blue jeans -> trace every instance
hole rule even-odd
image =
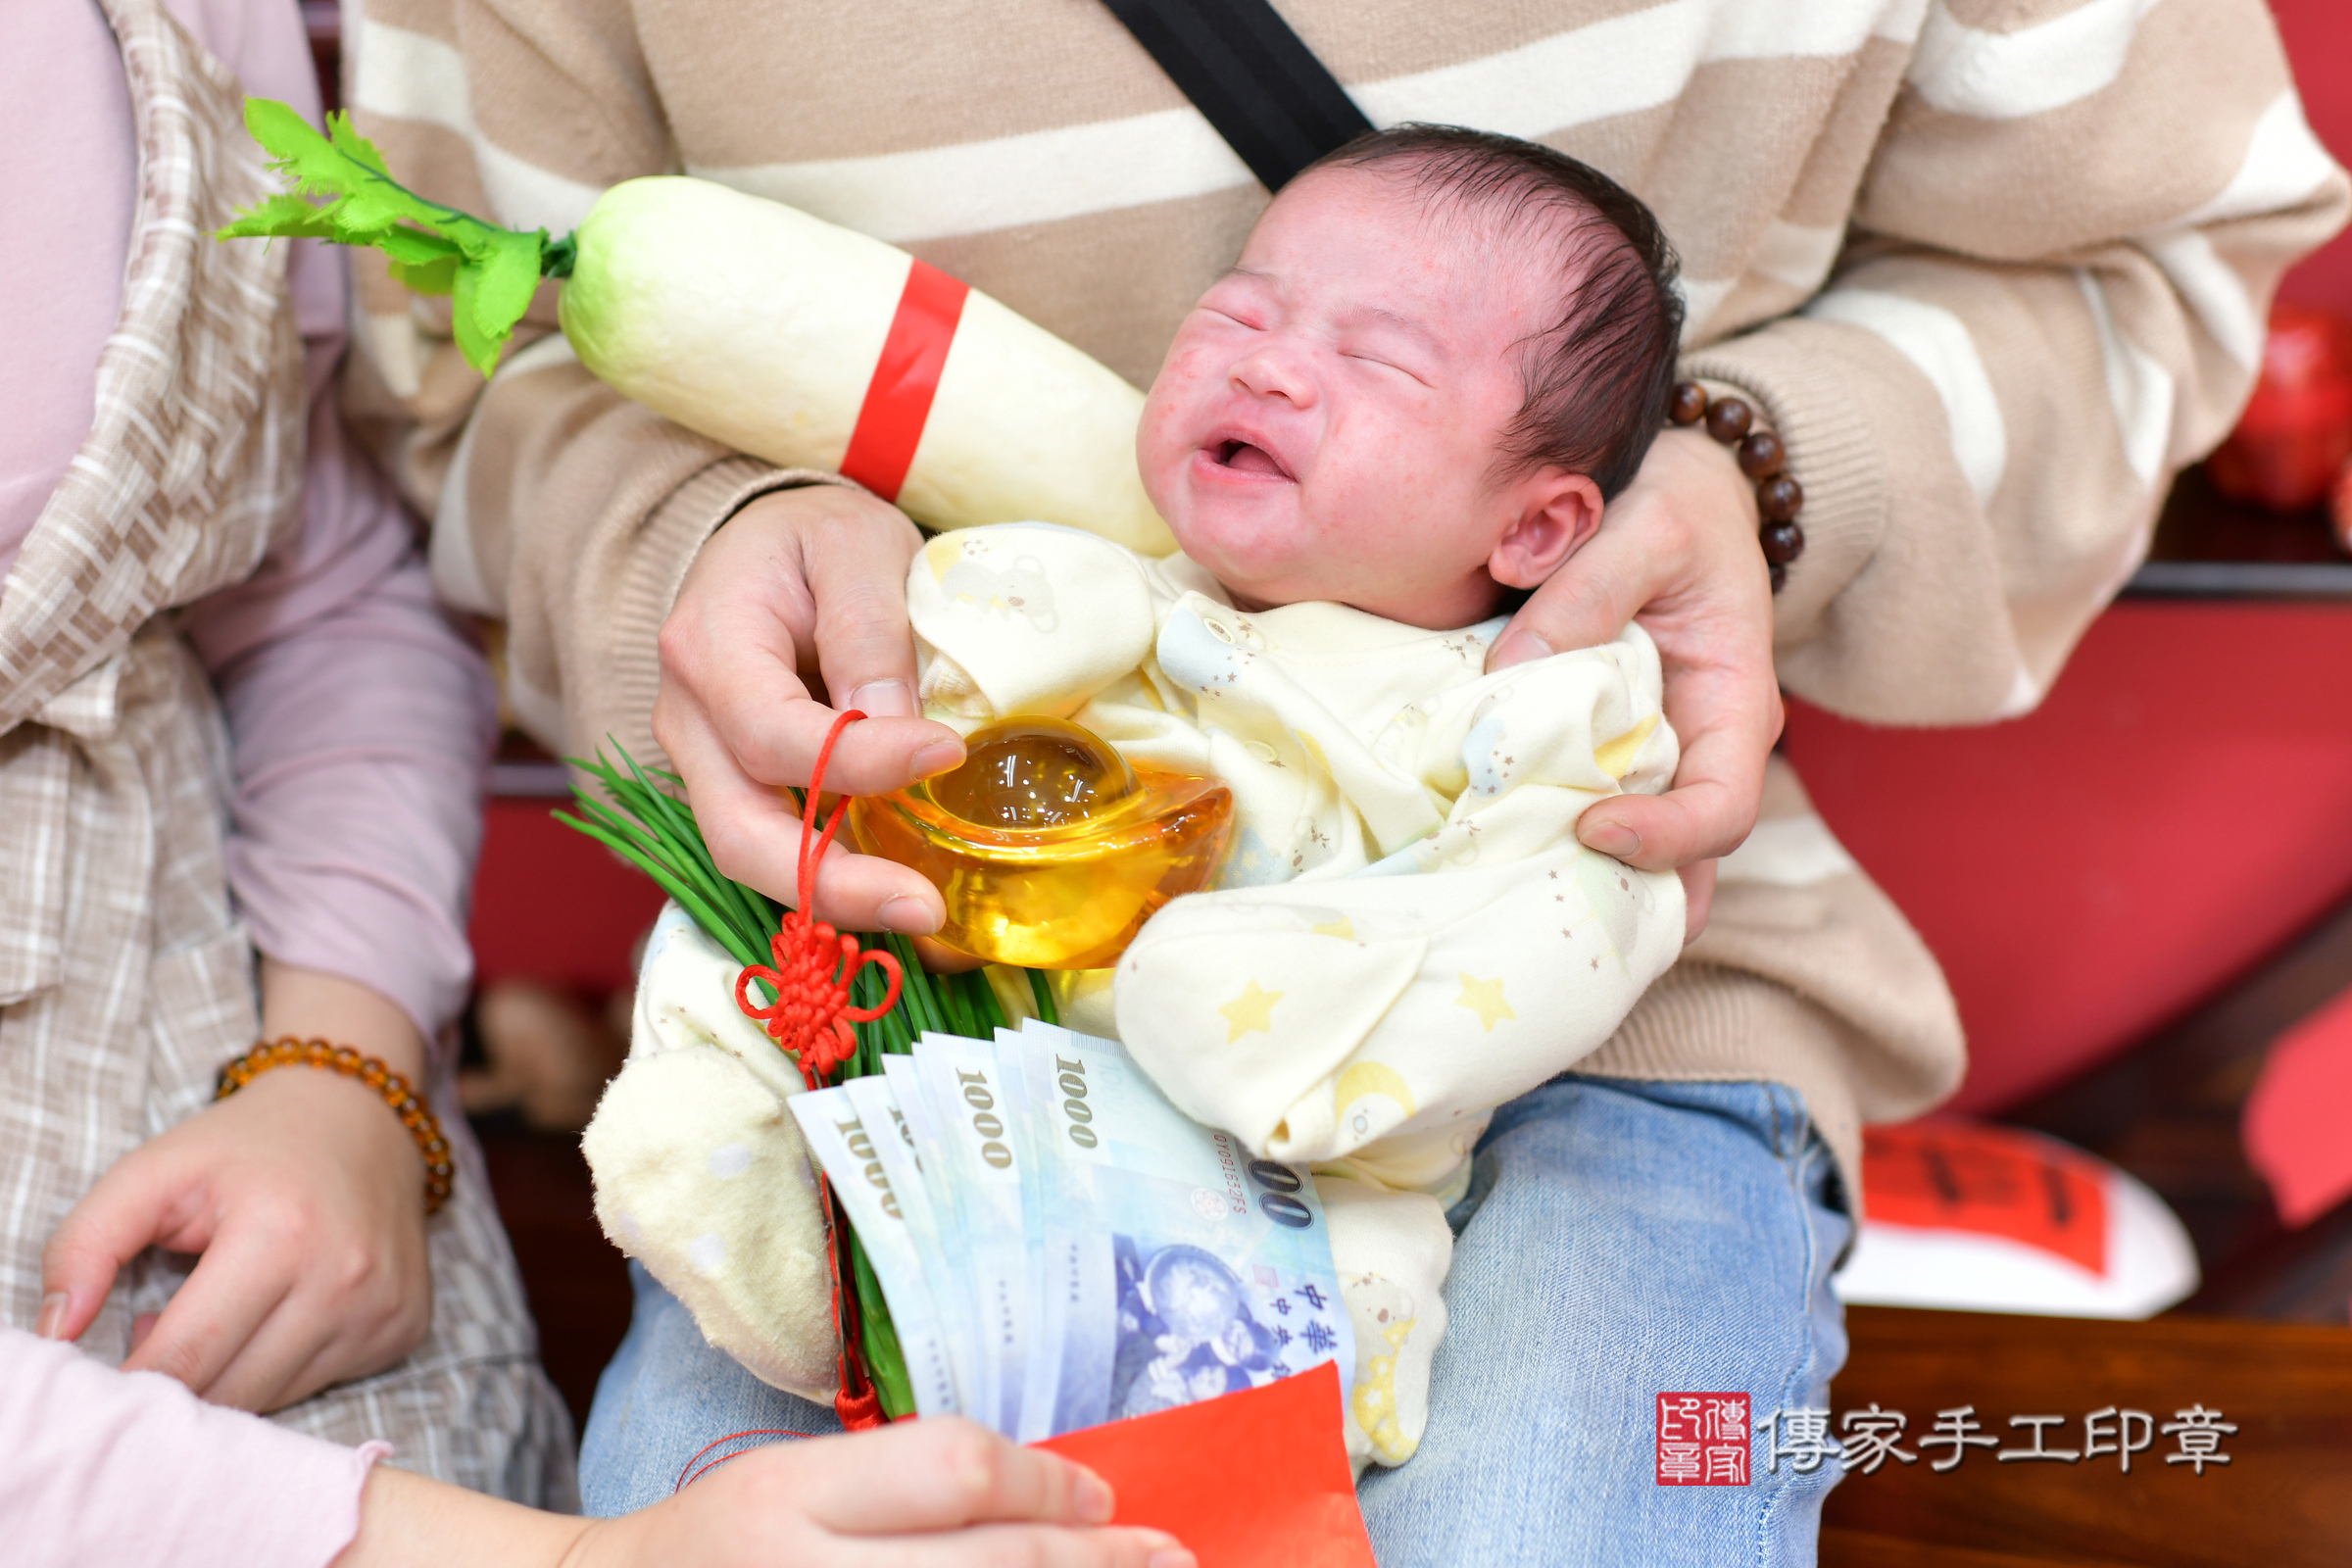
[[[1367,1473],[1359,1497],[1383,1568],[1463,1564],[1801,1565],[1814,1562],[1821,1504],[1838,1468],[1767,1470],[1768,1438],[1753,1442],[1748,1487],[1656,1486],[1656,1394],[1745,1391],[1757,1420],[1783,1408],[1823,1407],[1847,1343],[1828,1276],[1849,1234],[1831,1159],[1793,1092],[1773,1084],[1644,1082],[1567,1074],[1499,1109],[1477,1153],[1473,1189],[1450,1215],[1459,1241],[1446,1291],[1451,1319],[1435,1364],[1428,1427],[1416,1456],[1400,1469]],[[665,1496],[705,1446],[758,1429],[811,1433],[839,1430],[831,1411],[768,1389],[705,1343],[682,1306],[640,1271],[633,1326],[601,1382],[581,1448],[581,1483],[588,1513],[613,1515]],[[736,1436],[705,1457],[767,1439]]]

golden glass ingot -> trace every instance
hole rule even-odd
[[[913,867],[942,891],[948,912],[938,940],[990,961],[1055,970],[1110,965],[1150,916],[1173,898],[1204,888],[1220,863],[1231,821],[1232,792],[1219,781],[1133,767],[1112,748],[1075,723],[1025,716],[987,727],[966,737],[967,759],[958,768],[887,796],[854,800],[849,818],[860,850]]]

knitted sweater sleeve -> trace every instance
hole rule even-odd
[[[412,296],[373,252],[353,252],[359,342],[345,381],[346,415],[433,527],[433,585],[455,607],[506,622],[505,688],[515,720],[549,746],[584,752],[613,735],[638,759],[662,765],[649,726],[658,678],[657,635],[696,552],[732,513],[760,493],[832,476],[781,471],[665,420],[595,379],[556,328],[555,285],[544,286],[488,385],[466,365],[451,341],[448,300]],[[432,0],[409,0],[354,14],[345,53],[354,122],[416,190],[505,225],[563,234],[575,227],[604,189],[626,178],[672,172],[669,136],[624,0],[600,0],[508,15]]]
[[[1808,497],[1801,519],[1810,542],[1776,609],[1779,669],[1788,689],[1838,710],[1879,722],[1948,723],[2013,715],[2037,704],[2084,627],[2137,566],[2173,473],[2216,445],[2236,417],[2260,365],[2268,303],[2283,269],[2342,225],[2348,182],[2307,128],[2271,18],[2259,0],[2158,6],[2151,0],[1936,0],[1875,146],[1829,283],[1800,312],[1688,355],[1685,369],[1753,397],[1785,436]]]

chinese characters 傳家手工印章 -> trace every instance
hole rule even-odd
[[[2125,1474],[2132,1472],[2133,1456],[2150,1451],[2158,1435],[2174,1438],[2176,1449],[2163,1455],[2166,1465],[2187,1464],[2201,1477],[2207,1465],[2230,1465],[2232,1456],[2222,1449],[2224,1440],[2239,1430],[2221,1410],[2198,1403],[2173,1411],[2174,1419],[2159,1425],[2152,1412],[2110,1404],[2082,1415],[2081,1446],[2054,1446],[2050,1434],[2070,1428],[2074,1418],[2054,1412],[2007,1416],[2005,1424],[2019,1434],[2019,1446],[2002,1446],[2000,1439],[1985,1431],[1973,1403],[1938,1409],[1932,1430],[1912,1441],[1918,1449],[1949,1449],[1928,1466],[1939,1474],[1958,1468],[1972,1446],[1994,1448],[1999,1463],[2052,1462],[2070,1464],[2111,1455]],[[1837,1421],[1835,1437],[1829,1408],[1794,1407],[1776,1410],[1755,1420],[1755,1433],[1766,1440],[1765,1471],[1776,1474],[1785,1460],[1795,1473],[1808,1474],[1834,1458],[1843,1471],[1873,1474],[1889,1458],[1909,1466],[1920,1455],[1901,1446],[1908,1420],[1902,1411],[1882,1409],[1874,1400],[1865,1410],[1847,1410]]]

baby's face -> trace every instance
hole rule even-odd
[[[1293,182],[1262,216],[1235,269],[1210,288],[1183,323],[1149,396],[1138,436],[1145,488],[1186,551],[1250,608],[1330,599],[1429,628],[1464,625],[1493,613],[1507,585],[1531,587],[1597,524],[1599,496],[1590,481],[1552,469],[1514,477],[1498,471],[1497,442],[1524,401],[1516,345],[1549,326],[1560,309],[1556,273],[1544,277],[1542,257],[1498,255],[1476,219],[1433,214],[1396,174],[1329,168]]]

